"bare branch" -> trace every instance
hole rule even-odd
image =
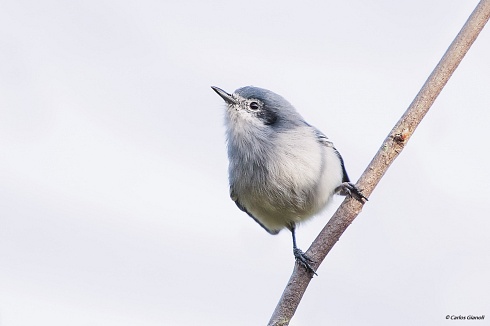
[[[371,162],[360,178],[357,185],[366,196],[370,195],[391,164],[403,149],[409,139],[475,40],[489,19],[490,15],[490,0],[481,0],[421,89],[407,110],[389,134]],[[320,233],[307,251],[307,255],[315,261],[313,266],[316,270],[318,267],[346,229],[358,215],[363,207],[361,203],[351,198],[346,198],[330,220]],[[312,277],[304,269],[295,265],[293,273],[269,322],[269,326],[288,325],[297,308]]]

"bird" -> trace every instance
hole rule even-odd
[[[225,115],[226,138],[229,164],[228,168],[230,191],[230,196],[238,208],[247,214],[269,233],[275,235],[285,228],[289,229],[292,234],[293,252],[296,262],[315,276],[316,272],[311,265],[313,261],[296,244],[296,226],[319,213],[331,200],[334,194],[352,197],[364,203],[367,199],[357,187],[349,180],[343,159],[331,140],[320,131],[305,121],[293,106],[283,97],[267,89],[251,86],[247,86],[237,89],[231,94],[215,86],[210,86],[226,103]]]

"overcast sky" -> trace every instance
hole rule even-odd
[[[331,138],[344,158],[351,179],[357,180],[399,117],[404,112],[478,2],[474,0],[384,1],[108,1],[4,1],[0,6],[0,326],[37,325],[177,325],[266,325],[295,265],[288,231],[271,237],[229,199],[223,101],[209,87],[214,84],[230,92],[247,84],[267,88],[287,98],[309,122]],[[488,128],[490,121],[490,26],[486,27],[404,150],[378,185],[359,217],[350,226],[319,269],[290,325],[449,325],[445,315],[483,315],[490,320],[490,217],[488,206],[490,183]],[[321,215],[297,229],[298,244],[305,251],[342,200],[339,196]]]

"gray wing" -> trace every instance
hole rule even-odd
[[[322,133],[316,129],[315,130],[316,134],[319,142],[324,145],[332,148],[338,157],[340,161],[343,173],[342,184],[341,186],[337,187],[336,191],[338,193],[337,189],[341,188],[340,189],[340,194],[345,195],[349,195],[362,203],[363,203],[369,199],[363,195],[361,190],[359,189],[353,184],[350,181],[346,171],[343,159],[340,154],[335,148],[332,142]],[[346,187],[347,191],[344,190]]]
[[[238,198],[234,192],[233,191],[231,187],[230,188],[230,195],[231,199],[235,202],[236,206],[241,210],[246,213],[256,222],[265,230],[269,233],[273,235],[275,235],[279,233],[279,230],[271,230],[269,229],[265,226],[244,207],[240,202]]]
[[[313,127],[315,131],[318,140],[321,144],[325,146],[330,147],[334,150],[340,161],[343,173],[342,183],[343,182],[350,182],[350,180],[346,171],[346,170],[343,159],[339,152],[334,146],[333,142],[330,141],[327,136],[325,136],[322,132],[317,129]]]

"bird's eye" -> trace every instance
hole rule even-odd
[[[259,108],[259,106],[257,102],[251,102],[249,105],[250,109],[254,110],[258,110]]]

